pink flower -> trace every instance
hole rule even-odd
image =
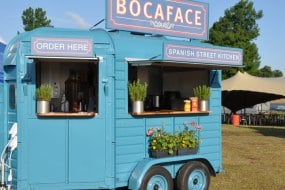
[[[196,124],[196,122],[192,121],[191,124],[193,126],[197,125]]]
[[[199,125],[197,126],[196,127],[197,130],[201,130],[202,128],[203,127]]]
[[[154,131],[153,128],[149,128],[151,129],[148,129],[147,134],[147,136],[152,136]]]

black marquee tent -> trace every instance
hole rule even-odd
[[[236,72],[237,74],[230,78],[222,81],[222,105],[226,107],[235,113],[235,112],[244,108],[248,108],[260,103],[262,103],[273,100],[279,99],[285,97],[285,77],[269,78],[265,78],[252,76],[247,73]]]

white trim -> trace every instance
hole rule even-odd
[[[61,59],[76,60],[100,60],[100,57],[65,57],[57,56],[59,57],[55,56],[47,56],[33,55],[30,55],[26,56],[27,58],[32,59]]]

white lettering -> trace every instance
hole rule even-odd
[[[177,22],[178,22],[179,19],[181,24],[182,22],[183,24],[183,18],[181,8],[177,8],[177,9],[174,21]]]
[[[201,11],[195,11],[195,25],[197,26],[201,26],[202,25],[201,20]]]
[[[137,0],[116,0],[117,5],[116,9],[116,13],[119,15],[127,15],[129,14],[134,17],[143,17],[146,19],[155,19],[158,21],[177,22],[181,24],[186,23],[187,25],[194,26],[202,26],[202,21],[203,11],[199,10],[195,10],[195,8],[182,9],[184,8],[168,5],[157,3],[155,5],[155,1],[146,1],[143,5],[141,1]]]
[[[158,4],[156,9],[155,16],[154,18],[157,19],[160,17],[160,21],[161,19],[163,22],[164,18],[163,12],[161,4]]]
[[[117,4],[116,13],[122,15],[126,14],[126,1],[124,0],[117,0]]]
[[[132,16],[137,17],[140,15],[141,11],[140,12],[141,8],[139,1],[135,0],[133,0],[131,1],[129,7],[130,5],[130,12]],[[136,6],[136,11],[135,9]]]
[[[88,51],[88,45],[86,44],[78,44],[74,43],[76,44],[68,44],[67,46],[67,50],[70,51]]]
[[[144,9],[144,14],[146,18],[151,19],[152,19],[152,16],[148,14],[148,7],[153,5],[152,4],[151,2],[147,2],[146,4],[145,2]]]
[[[172,9],[173,11],[173,6],[167,6],[167,21],[170,21],[170,16],[174,15],[173,14]]]
[[[41,50],[58,50],[56,51],[64,50],[64,44],[62,43],[53,43],[49,42],[51,43],[45,42],[41,42],[43,43],[37,43],[36,45],[36,49]]]
[[[194,12],[193,11],[192,9],[187,9],[187,11],[185,13],[185,20],[187,24],[192,25],[193,23],[190,19],[190,14]]]

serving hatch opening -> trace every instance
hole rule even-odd
[[[35,56],[27,56],[27,58],[32,59],[35,66],[36,80],[36,88],[44,84],[49,84],[53,88],[53,92],[51,104],[51,111],[55,113],[79,113],[86,112],[98,113],[99,107],[98,103],[99,101],[99,92],[98,87],[99,67],[100,57],[69,57]],[[64,107],[62,101],[68,102],[67,106]]]

